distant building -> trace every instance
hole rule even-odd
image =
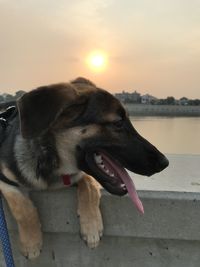
[[[157,101],[157,98],[151,95],[147,94],[146,94],[142,96],[141,97],[141,103],[144,104],[150,104]]]
[[[179,104],[182,105],[188,105],[188,100],[189,102],[188,98],[184,97],[182,97],[181,99],[180,97]]]
[[[137,103],[140,102],[141,102],[141,94],[136,91],[135,90],[132,94],[131,92],[131,97],[132,101]]]
[[[143,104],[162,105],[183,105],[200,106],[200,99],[188,99],[187,97],[183,97],[178,100],[173,97],[174,96],[169,96],[166,98],[160,99],[148,94],[142,95],[136,91],[132,92],[121,91],[123,92],[119,93],[116,93],[115,95],[121,102],[125,104],[132,103]]]
[[[123,91],[121,92],[123,93],[118,93],[114,95],[122,102],[125,103],[140,103],[141,101],[141,97],[140,93],[139,93],[136,91],[135,91],[131,93]]]

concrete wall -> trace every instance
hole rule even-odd
[[[197,192],[176,192],[145,190],[139,190],[139,194],[143,202],[145,210],[145,216],[138,214],[128,196],[122,197],[111,196],[103,190],[102,195],[101,208],[103,216],[105,232],[100,245],[96,250],[89,250],[79,236],[79,226],[76,214],[76,187],[64,190],[51,192],[32,192],[31,197],[35,203],[39,210],[44,233],[44,244],[43,251],[40,257],[33,261],[28,261],[21,256],[18,249],[17,244],[16,226],[11,217],[9,211],[5,208],[16,263],[16,267],[64,267],[68,266],[73,267],[107,267],[111,266],[118,267],[200,267],[200,194]],[[200,179],[200,172],[194,169],[191,176],[196,179]],[[176,175],[178,170],[174,164],[178,158],[171,157],[173,169]],[[5,267],[2,254],[0,256],[0,266]],[[190,163],[186,169],[190,168]],[[172,176],[172,172],[167,172]],[[199,172],[199,176],[195,175]]]
[[[200,106],[191,106],[171,105],[157,105],[139,104],[124,104],[125,107],[128,111],[130,115],[139,116],[200,116]]]
[[[197,193],[188,193],[140,191],[140,197],[142,198],[145,209],[145,215],[141,216],[135,210],[128,197],[119,198],[111,196],[104,192],[102,198],[101,207],[103,214],[105,229],[105,233],[99,248],[92,250],[88,249],[79,236],[79,227],[76,212],[76,189],[72,188],[64,191],[54,192],[32,193],[32,198],[39,208],[44,233],[44,247],[41,256],[36,260],[29,262],[20,255],[17,247],[16,226],[13,222],[8,214],[9,229],[12,234],[12,243],[14,251],[16,266],[49,267],[84,266],[98,267],[107,266],[124,267],[128,266],[141,267],[159,267],[163,266],[186,267],[199,266],[200,260],[200,195]],[[0,261],[0,266],[4,267],[2,255]]]

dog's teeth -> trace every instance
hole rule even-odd
[[[110,176],[113,177],[114,177],[114,173],[111,173]]]
[[[105,172],[109,174],[109,170],[107,169],[105,169]]]
[[[100,167],[104,169],[105,167],[103,163],[102,164],[101,162]]]
[[[102,157],[99,155],[95,155],[95,160],[97,164],[98,162],[98,164],[102,163]]]
[[[96,160],[97,163],[101,163],[102,161],[102,157],[101,156],[97,156],[96,159]]]
[[[126,185],[125,184],[121,184],[121,186],[123,190],[127,190]]]

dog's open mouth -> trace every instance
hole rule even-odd
[[[93,155],[87,153],[86,156],[86,160],[94,176],[103,187],[108,191],[113,194],[122,195],[126,194],[128,192],[129,195],[134,204],[138,210],[142,213],[144,213],[144,211],[142,203],[139,198],[134,184],[133,181],[127,172],[120,163],[111,157],[111,156],[104,152],[100,151],[96,152],[91,154]]]

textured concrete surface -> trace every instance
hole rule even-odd
[[[109,236],[104,236],[100,245],[96,250],[89,250],[84,243],[80,241],[79,235],[73,234],[60,233],[56,234],[45,234],[44,247],[42,254],[39,258],[33,261],[28,261],[19,255],[15,241],[13,247],[15,254],[15,259],[16,267],[95,267],[199,267],[200,257],[200,242],[196,241],[167,240],[159,239],[152,239],[134,238],[128,237],[124,238]],[[4,266],[2,259],[0,259],[0,267]]]
[[[200,195],[197,193],[140,191],[139,194],[144,204],[145,210],[144,217],[138,214],[128,197],[119,198],[111,196],[104,192],[102,198],[101,207],[103,215],[105,228],[104,236],[98,249],[92,250],[88,249],[79,236],[79,226],[76,214],[76,189],[72,188],[68,190],[54,192],[32,193],[32,198],[39,208],[44,233],[44,248],[40,257],[32,262],[28,261],[21,256],[18,249],[17,244],[16,226],[9,214],[7,215],[14,251],[16,266],[49,267],[53,266],[57,267],[74,266],[118,266],[122,267],[131,266],[145,267],[180,266],[199,266],[200,258],[200,224]],[[1,254],[0,261],[0,266],[4,266]]]
[[[87,266],[96,267],[104,266],[127,267],[199,267],[200,259],[200,192],[166,191],[168,185],[165,179],[169,179],[169,184],[179,177],[185,180],[189,177],[191,182],[200,179],[199,172],[195,170],[198,166],[198,160],[192,156],[186,157],[172,156],[173,164],[172,169],[158,175],[154,178],[158,181],[160,176],[160,187],[149,187],[145,184],[146,178],[144,178],[143,188],[134,175],[134,179],[139,189],[139,194],[143,202],[145,210],[144,216],[138,214],[128,196],[122,197],[112,196],[104,191],[102,191],[102,195],[101,208],[103,216],[105,232],[100,245],[96,250],[89,250],[79,236],[79,225],[76,213],[76,188],[72,188],[64,190],[51,192],[32,192],[31,197],[38,208],[42,222],[42,226],[44,233],[44,242],[43,251],[40,257],[33,261],[28,261],[21,256],[18,249],[16,229],[15,223],[5,205],[6,214],[14,252],[16,267],[63,267],[70,266],[83,267]],[[0,267],[5,267],[2,254],[0,256]],[[182,158],[183,162],[182,169],[180,162]],[[162,181],[164,182],[162,192]],[[187,166],[184,171],[183,166]]]
[[[114,197],[104,191],[101,202],[101,209],[103,214],[105,229],[105,235],[111,236],[155,238],[183,239],[186,240],[200,240],[199,222],[200,222],[200,193],[185,193],[167,192],[145,191],[140,191],[139,194],[143,203],[145,211],[145,215],[140,215],[136,210],[128,196],[122,197]],[[54,192],[32,193],[32,198],[39,210],[44,232],[55,233],[70,233],[75,234],[79,232],[79,226],[76,211],[76,191],[75,187],[70,189]],[[16,230],[16,226],[8,212],[7,214],[8,222],[8,226],[11,231]]]

